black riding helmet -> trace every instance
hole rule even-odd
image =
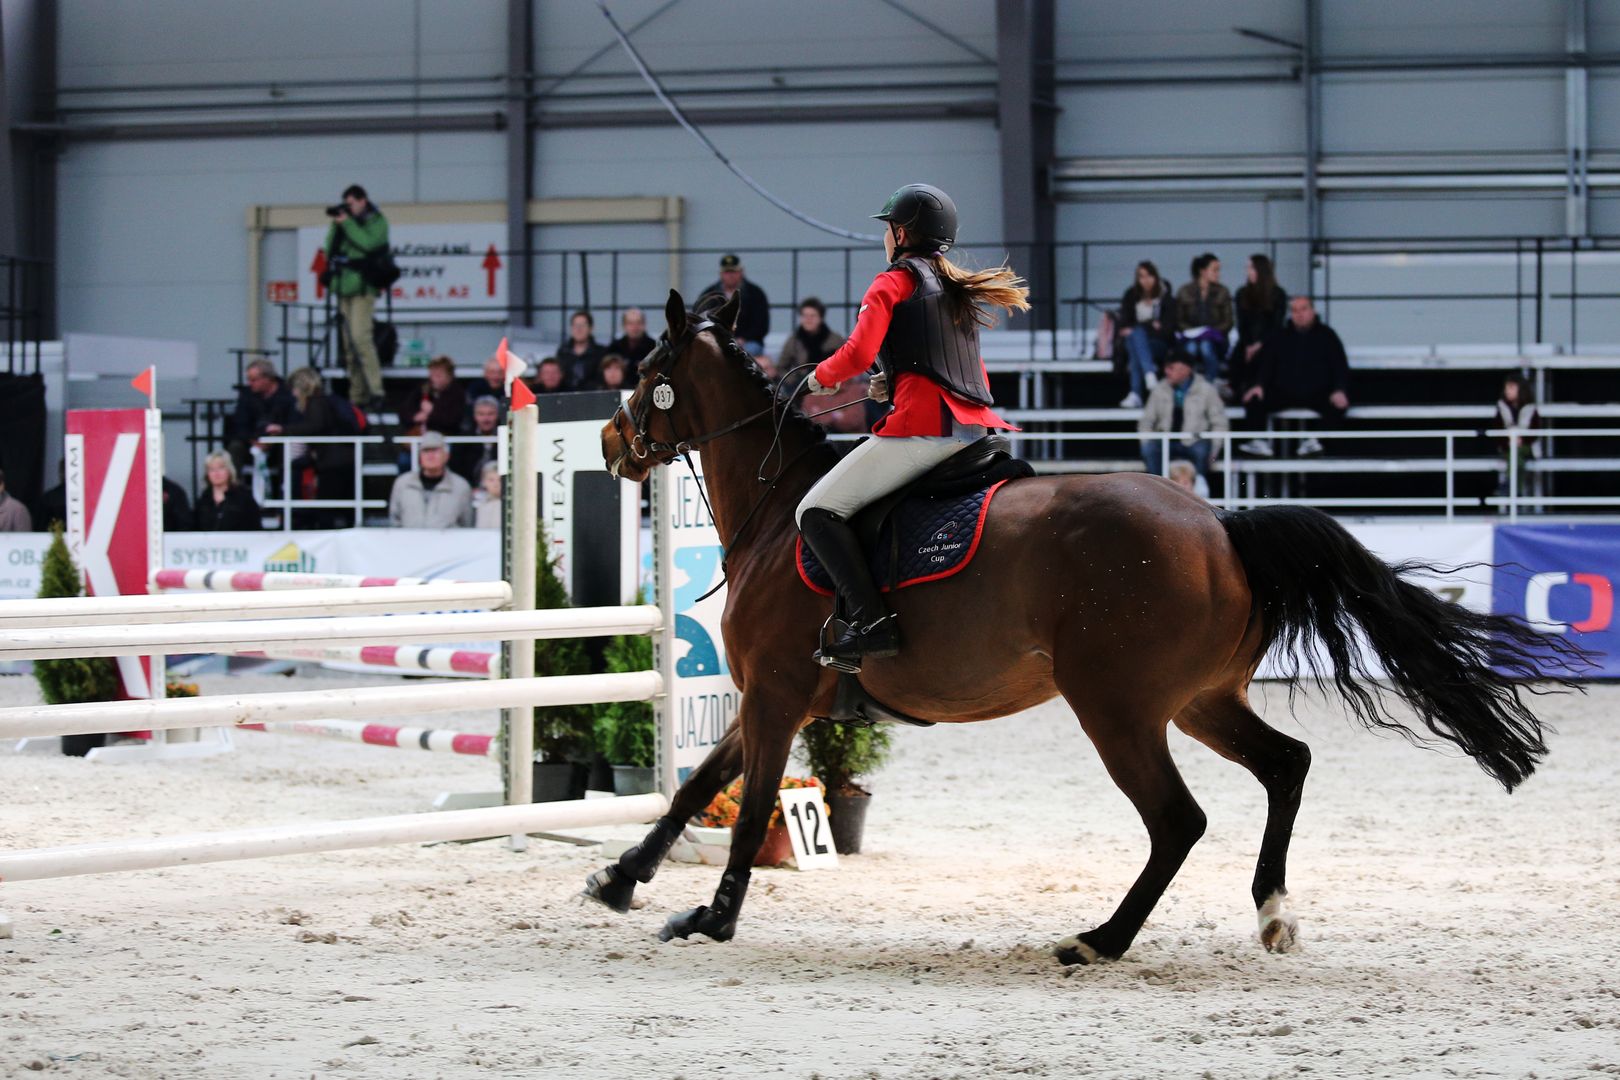
[[[909,184],[898,189],[889,199],[881,211],[872,217],[906,228],[909,241],[904,251],[931,254],[945,251],[955,243],[958,221],[957,209],[951,197],[939,188],[926,184]]]

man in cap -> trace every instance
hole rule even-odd
[[[741,290],[741,307],[735,331],[736,338],[750,354],[758,355],[764,352],[764,340],[769,331],[770,313],[768,297],[760,287],[746,279],[739,255],[727,253],[720,260],[720,279],[702,291],[699,303],[703,307],[707,298],[714,296],[727,300]],[[712,306],[719,307],[719,301],[714,301]]]
[[[471,524],[471,490],[467,481],[447,468],[449,455],[444,434],[431,430],[422,435],[418,450],[419,469],[399,476],[394,482],[389,501],[389,522],[395,527],[441,529]]]

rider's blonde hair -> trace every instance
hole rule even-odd
[[[943,289],[956,305],[955,321],[960,324],[967,318],[985,328],[994,325],[997,316],[990,309],[999,308],[1006,311],[1027,311],[1030,307],[1028,300],[1029,291],[1024,280],[1005,264],[980,270],[972,270],[959,266],[941,254],[930,257]]]

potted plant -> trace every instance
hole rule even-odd
[[[32,670],[46,704],[117,700],[119,684],[115,662],[110,656],[40,660],[33,661]],[[52,527],[52,539],[41,569],[40,598],[75,597],[82,595],[81,578],[64,541],[62,526],[58,523]],[[61,740],[61,752],[66,755],[83,757],[90,750],[105,744],[106,734],[64,735]]]
[[[652,706],[649,702],[612,702],[595,706],[595,733],[597,745],[606,756],[612,768],[614,793],[620,795],[649,793],[656,790],[654,767],[656,747],[656,730]],[[604,651],[604,668],[609,674],[650,670],[653,663],[652,641],[648,635],[622,635],[610,639]],[[634,603],[645,603],[639,590]]]
[[[885,763],[890,752],[892,733],[886,726],[866,726],[818,720],[800,731],[796,753],[822,783],[829,810],[829,825],[839,854],[857,854],[861,850],[866,814],[872,794],[856,780],[874,772]]]
[[[698,828],[729,829],[734,827],[739,814],[743,783],[743,778],[739,777],[714,797],[706,809],[692,820]],[[765,841],[753,861],[753,866],[770,867],[780,865],[792,856],[791,842],[779,801],[773,807]],[[825,787],[816,778],[783,777],[780,788]]]
[[[534,710],[534,744],[537,754],[534,766],[534,801],[542,802],[584,798],[589,772],[589,762],[595,749],[592,711],[589,705],[540,707]],[[590,673],[587,651],[578,639],[540,639],[533,642],[535,675],[539,677]],[[536,609],[566,608],[572,605],[556,570],[557,559],[547,557],[550,547],[543,528],[539,525]]]

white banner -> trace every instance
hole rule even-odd
[[[724,588],[699,601],[721,581],[722,543],[699,491],[699,480],[683,467],[669,465],[670,504],[667,508],[672,537],[675,684],[670,697],[673,761],[679,782],[707,755],[736,717],[742,695],[731,675],[721,635],[721,620],[727,595]],[[701,453],[692,456],[701,476]]]
[[[499,253],[505,241],[505,226],[498,223],[443,224],[390,224],[390,242],[402,276],[393,287],[393,301],[402,316],[413,312],[436,320],[505,322],[508,276],[505,256]],[[323,303],[326,294],[318,279],[326,263],[326,227],[297,229],[297,300],[304,303]]]

